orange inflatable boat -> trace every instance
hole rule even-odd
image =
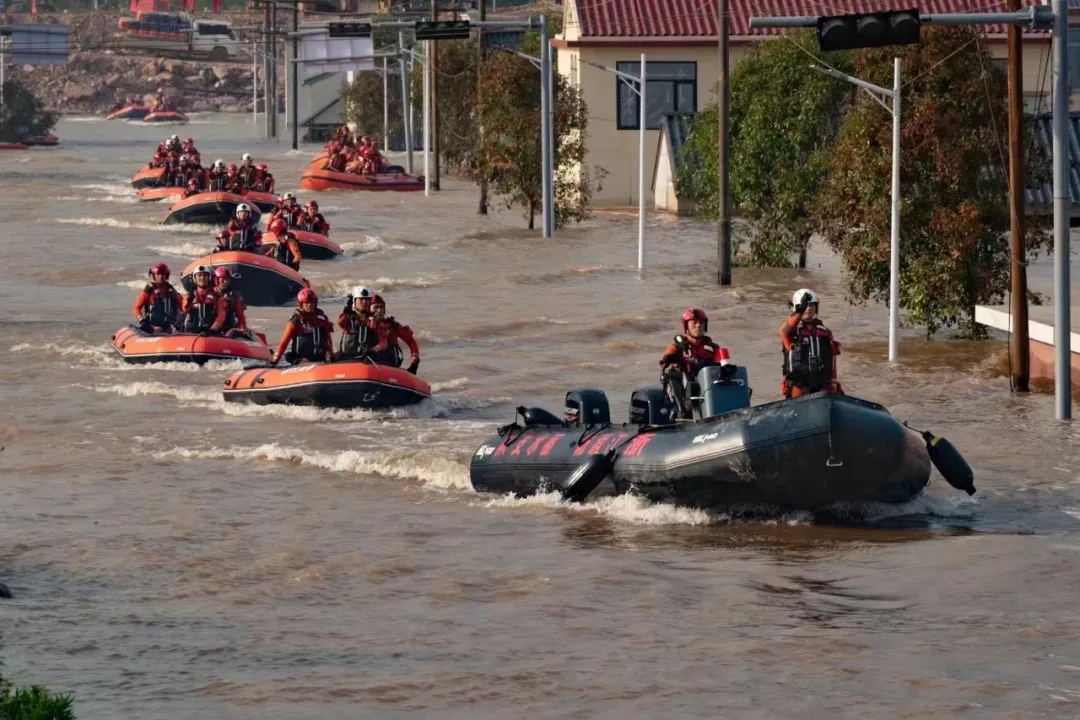
[[[363,175],[351,173],[338,172],[324,168],[317,168],[314,164],[301,176],[301,187],[306,190],[319,191],[338,189],[366,191],[422,191],[424,187],[424,177],[407,174],[403,172],[386,172],[375,175]],[[391,166],[387,170],[403,170],[396,166]]]
[[[137,191],[137,195],[140,201],[156,201],[164,199],[170,199],[175,202],[184,193],[185,188],[177,186],[161,186],[159,187],[147,187],[141,188]]]
[[[131,181],[132,186],[136,189],[148,187],[156,187],[160,185],[167,170],[162,167],[156,168],[152,168],[147,165],[140,169],[133,177]]]
[[[171,207],[162,224],[197,223],[224,225],[235,216],[236,208],[241,204],[246,204],[251,208],[252,220],[257,223],[262,212],[244,196],[223,192],[204,192],[178,201]]]
[[[291,230],[296,237],[302,258],[316,260],[329,260],[343,254],[342,248],[324,236],[317,233],[296,229]],[[264,233],[262,237],[263,246],[271,245],[276,247],[278,240],[274,233]]]
[[[137,104],[130,104],[106,116],[106,120],[143,120],[150,112],[150,108],[146,106]]]
[[[278,306],[295,301],[300,290],[310,287],[310,283],[292,268],[264,255],[242,251],[225,251],[212,253],[189,264],[182,272],[181,282],[188,293],[194,289],[193,273],[200,266],[206,266],[211,272],[219,267],[227,267],[233,274],[232,287],[241,294],[247,306]]]
[[[189,121],[188,117],[181,113],[174,111],[161,111],[157,112],[151,112],[147,114],[142,118],[142,122],[146,123],[167,124],[185,124]]]
[[[277,205],[279,201],[279,197],[272,193],[247,190],[243,194],[250,204],[255,205],[261,212],[268,212],[274,209]]]
[[[243,359],[269,361],[272,355],[263,333],[253,333],[253,339],[239,337],[233,338],[217,335],[185,333],[165,334],[148,334],[133,325],[119,329],[112,337],[112,346],[125,362],[136,364],[164,362],[190,362],[200,364],[217,359]]]
[[[268,367],[248,369],[234,373],[225,383],[223,394],[226,402],[247,402],[260,405],[275,404],[301,405],[340,409],[363,408],[379,409],[416,404],[431,396],[431,389],[426,381],[400,368],[357,360],[347,360],[330,363],[305,363],[286,368]]]

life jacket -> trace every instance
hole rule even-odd
[[[325,227],[325,220],[321,213],[316,213],[314,218],[305,212],[299,215],[297,227],[302,230],[319,234],[322,234]]]
[[[151,326],[163,328],[175,325],[179,312],[178,297],[171,286],[164,286],[148,283],[143,290],[151,299],[151,303],[148,309],[144,308],[144,317]]]
[[[296,326],[296,331],[291,341],[290,352],[297,361],[302,359],[314,361],[323,360],[325,350],[327,326],[330,321],[321,309],[315,309],[314,318],[310,318],[297,309],[289,320]]]
[[[791,340],[792,346],[790,351],[784,351],[783,374],[789,386],[796,386],[809,393],[821,391],[831,381],[834,359],[833,355],[832,334],[821,322],[805,323],[800,321],[796,326]]]
[[[255,166],[251,165],[252,166],[241,166],[239,169],[239,180],[243,187],[253,187],[259,179],[259,172]]]
[[[186,332],[199,333],[208,331],[214,323],[217,313],[218,294],[213,288],[204,289],[197,288],[188,294],[188,302],[184,328]]]
[[[208,179],[208,186],[210,191],[220,192],[224,190],[228,181],[228,179],[225,173],[211,173]]]
[[[220,298],[225,301],[226,313],[224,324],[220,329],[223,333],[238,326],[238,318],[235,309],[238,303],[242,302],[242,298],[238,292],[231,288],[223,293],[219,290],[217,291]]]
[[[297,205],[294,205],[292,209],[285,207],[282,203],[275,208],[274,214],[274,218],[283,218],[286,222],[289,229],[296,227],[301,208]]]
[[[345,331],[340,342],[341,353],[348,358],[355,358],[368,353],[379,341],[377,330],[370,327],[366,321],[369,314],[361,315],[353,311],[351,321],[351,328]]]
[[[229,223],[226,229],[230,234],[228,242],[228,249],[233,250],[240,250],[251,252],[256,248],[256,241],[259,237],[259,233],[254,223],[249,220],[246,224],[242,224],[234,218]]]
[[[392,316],[382,319],[374,331],[377,336],[377,344],[385,341],[387,345],[386,349],[370,354],[374,363],[399,367],[403,364],[403,353],[399,345],[399,331],[401,326]]]

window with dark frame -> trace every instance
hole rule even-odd
[[[661,62],[647,61],[646,76],[646,129],[660,129],[664,114],[696,112],[697,88],[697,62]],[[617,129],[622,130],[639,130],[640,97],[621,77],[614,77],[617,87]],[[640,62],[617,62],[616,70],[637,77],[640,73]]]

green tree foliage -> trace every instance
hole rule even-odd
[[[487,174],[492,194],[502,197],[506,207],[522,207],[531,229],[541,208],[542,190],[540,91],[540,73],[531,62],[511,53],[495,52],[490,55],[482,73],[480,120],[486,129],[480,142],[478,173]],[[554,82],[554,129],[555,145],[553,149],[555,225],[561,228],[571,221],[579,222],[588,216],[598,170],[589,171],[583,167],[586,152],[587,110],[579,89],[572,87],[557,73]]]
[[[813,32],[797,32],[789,40],[763,42],[735,66],[731,79],[730,156],[730,180],[735,212],[748,222],[749,241],[743,261],[755,266],[790,266],[793,254],[800,253],[804,265],[806,246],[812,233],[814,195],[825,176],[829,147],[838,132],[842,111],[851,96],[851,86],[811,69],[811,57],[818,54]],[[700,198],[697,213],[703,219],[715,219],[718,214],[717,106],[715,100],[695,118],[675,182],[680,196]],[[824,60],[841,70],[850,71],[850,53],[830,53]]]
[[[456,40],[438,41],[437,65],[438,85],[436,96],[439,116],[439,128],[440,156],[448,169],[469,174],[473,165],[477,139],[475,117],[477,80],[476,73],[478,58],[477,42],[475,38]],[[410,90],[418,133],[422,131],[423,113],[423,69],[421,63],[415,63]],[[418,42],[416,50],[422,52],[423,44]]]
[[[994,67],[984,45],[970,28],[933,28],[924,32],[920,45],[863,51],[855,55],[855,75],[881,86],[892,86],[894,56],[902,57],[903,94],[902,99],[900,211],[901,264],[900,269],[900,301],[908,322],[925,327],[928,337],[943,327],[958,326],[962,333],[975,336],[981,329],[973,321],[974,304],[998,301],[1007,287],[1009,268],[1007,154],[1007,81],[1002,71]],[[828,176],[818,195],[817,228],[829,246],[842,255],[851,300],[887,299],[889,286],[891,155],[892,116],[870,97],[862,93],[849,114],[828,163]],[[1028,223],[1027,242],[1032,252],[1048,243],[1045,224]]]
[[[0,108],[0,141],[13,142],[27,136],[47,135],[57,123],[57,114],[45,110],[40,100],[25,86],[17,80],[7,80],[3,85],[4,104]]]
[[[71,696],[55,695],[39,685],[17,688],[0,676],[0,720],[74,720],[75,716],[73,710],[74,701]]]

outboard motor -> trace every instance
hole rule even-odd
[[[636,390],[632,394],[630,406],[630,423],[638,425],[670,425],[674,423],[674,416],[672,410],[669,406],[662,386],[653,386]]]
[[[700,389],[700,395],[694,397],[695,406],[699,413],[700,419],[705,420],[726,413],[750,407],[751,389],[749,385],[747,369],[742,366],[729,366],[713,365],[702,368],[698,373],[695,380]]]
[[[565,421],[573,425],[592,425],[607,424],[611,423],[609,404],[606,395],[602,390],[587,388],[578,388],[567,393],[565,404]]]

